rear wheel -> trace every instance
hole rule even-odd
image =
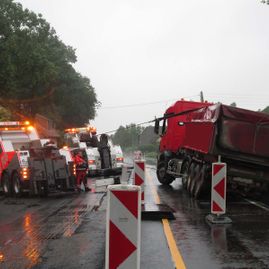
[[[166,173],[167,167],[166,162],[164,161],[162,161],[158,163],[157,168],[157,177],[160,183],[164,185],[168,185],[170,184],[174,181],[174,177]]]
[[[200,175],[196,183],[196,185],[193,196],[197,199],[201,198],[201,197],[209,194],[210,192],[211,185],[210,178],[210,171],[209,173],[210,168],[205,164],[201,167]]]
[[[12,178],[13,191],[15,195],[15,196],[19,197],[21,196],[23,192],[22,191],[22,186],[20,176],[19,177],[18,173],[14,173],[13,177]]]
[[[186,189],[187,185],[188,173],[190,166],[190,159],[188,158],[186,158],[183,162],[181,170],[182,178],[182,184],[185,189]]]
[[[193,178],[191,183],[190,192],[191,195],[194,196],[196,190],[198,185],[199,179],[200,181],[201,171],[201,167],[203,167],[199,164],[196,164],[194,168],[194,173]]]
[[[187,183],[187,191],[190,193],[192,183],[194,176],[194,172],[195,164],[193,161],[190,165],[188,172]]]

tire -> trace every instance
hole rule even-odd
[[[17,172],[13,174],[12,181],[13,192],[16,197],[21,197],[23,192],[21,181],[20,177]]]
[[[207,195],[210,194],[211,188],[211,182],[210,177],[211,169],[205,164],[204,164],[201,169],[199,180],[197,183],[196,188],[194,192],[194,196],[197,200],[198,199]]]
[[[11,196],[12,192],[11,188],[11,184],[10,179],[7,173],[3,173],[2,178],[2,185],[5,196]]]
[[[188,172],[187,185],[186,189],[190,194],[191,186],[194,176],[194,172],[195,164],[193,161],[190,165]]]
[[[190,192],[191,196],[194,196],[195,192],[197,188],[198,184],[201,174],[201,170],[202,166],[200,164],[196,164],[194,168],[194,172],[193,179],[191,183]]]
[[[190,159],[188,158],[186,158],[183,162],[181,170],[182,178],[182,184],[183,188],[185,188],[186,190],[187,186],[188,172],[189,171],[190,163]]]
[[[162,161],[158,163],[157,168],[157,177],[160,183],[164,185],[168,185],[172,183],[173,182],[175,178],[172,176],[166,173],[167,166],[165,161]]]

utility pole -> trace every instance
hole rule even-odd
[[[201,91],[200,94],[200,101],[203,102],[204,102],[204,98],[203,91]]]

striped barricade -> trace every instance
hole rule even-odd
[[[145,176],[145,162],[144,160],[134,161],[134,185],[142,187],[141,188],[141,198],[143,204],[144,202],[144,194]]]
[[[105,269],[114,269],[118,268],[125,269],[140,269],[140,258],[141,224],[141,189],[139,186],[123,185],[114,185],[112,186],[108,186],[108,203],[107,212],[106,235],[106,262]]]

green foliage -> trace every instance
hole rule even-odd
[[[148,152],[152,153],[151,152],[156,154],[157,150],[158,152],[158,147],[157,143],[153,144],[141,145],[139,146],[139,150],[141,150],[143,152]]]
[[[235,107],[237,107],[237,104],[234,102],[233,101],[230,105],[230,106]]]
[[[116,132],[112,137],[113,143],[121,145],[121,147],[125,149],[129,147],[130,148],[135,149],[138,147],[139,143],[139,138],[144,128],[140,126],[136,126],[135,124],[132,124],[128,125],[126,127],[120,126]]]
[[[72,64],[76,62],[75,50],[71,47],[64,44],[58,37],[55,31],[45,19],[39,14],[37,15],[27,9],[23,9],[21,4],[16,3],[11,0],[0,0],[0,7],[0,104],[19,114],[22,114],[28,117],[38,113],[48,116],[55,120],[59,127],[64,127],[82,124],[95,117],[95,108],[98,103],[94,89],[91,85],[89,79],[82,76],[73,69]]]
[[[158,150],[159,145],[156,140],[154,143],[141,145],[141,135],[145,129],[144,127],[138,126],[134,124],[130,124],[125,127],[121,126],[120,126],[116,132],[112,137],[112,140],[114,144],[119,144],[125,150],[123,151],[128,151],[141,150],[148,157],[155,158]]]
[[[266,108],[262,110],[262,112],[269,113],[269,106],[266,107]]]
[[[8,121],[12,120],[12,116],[10,112],[11,111],[9,111],[1,106],[0,107],[0,121]]]

